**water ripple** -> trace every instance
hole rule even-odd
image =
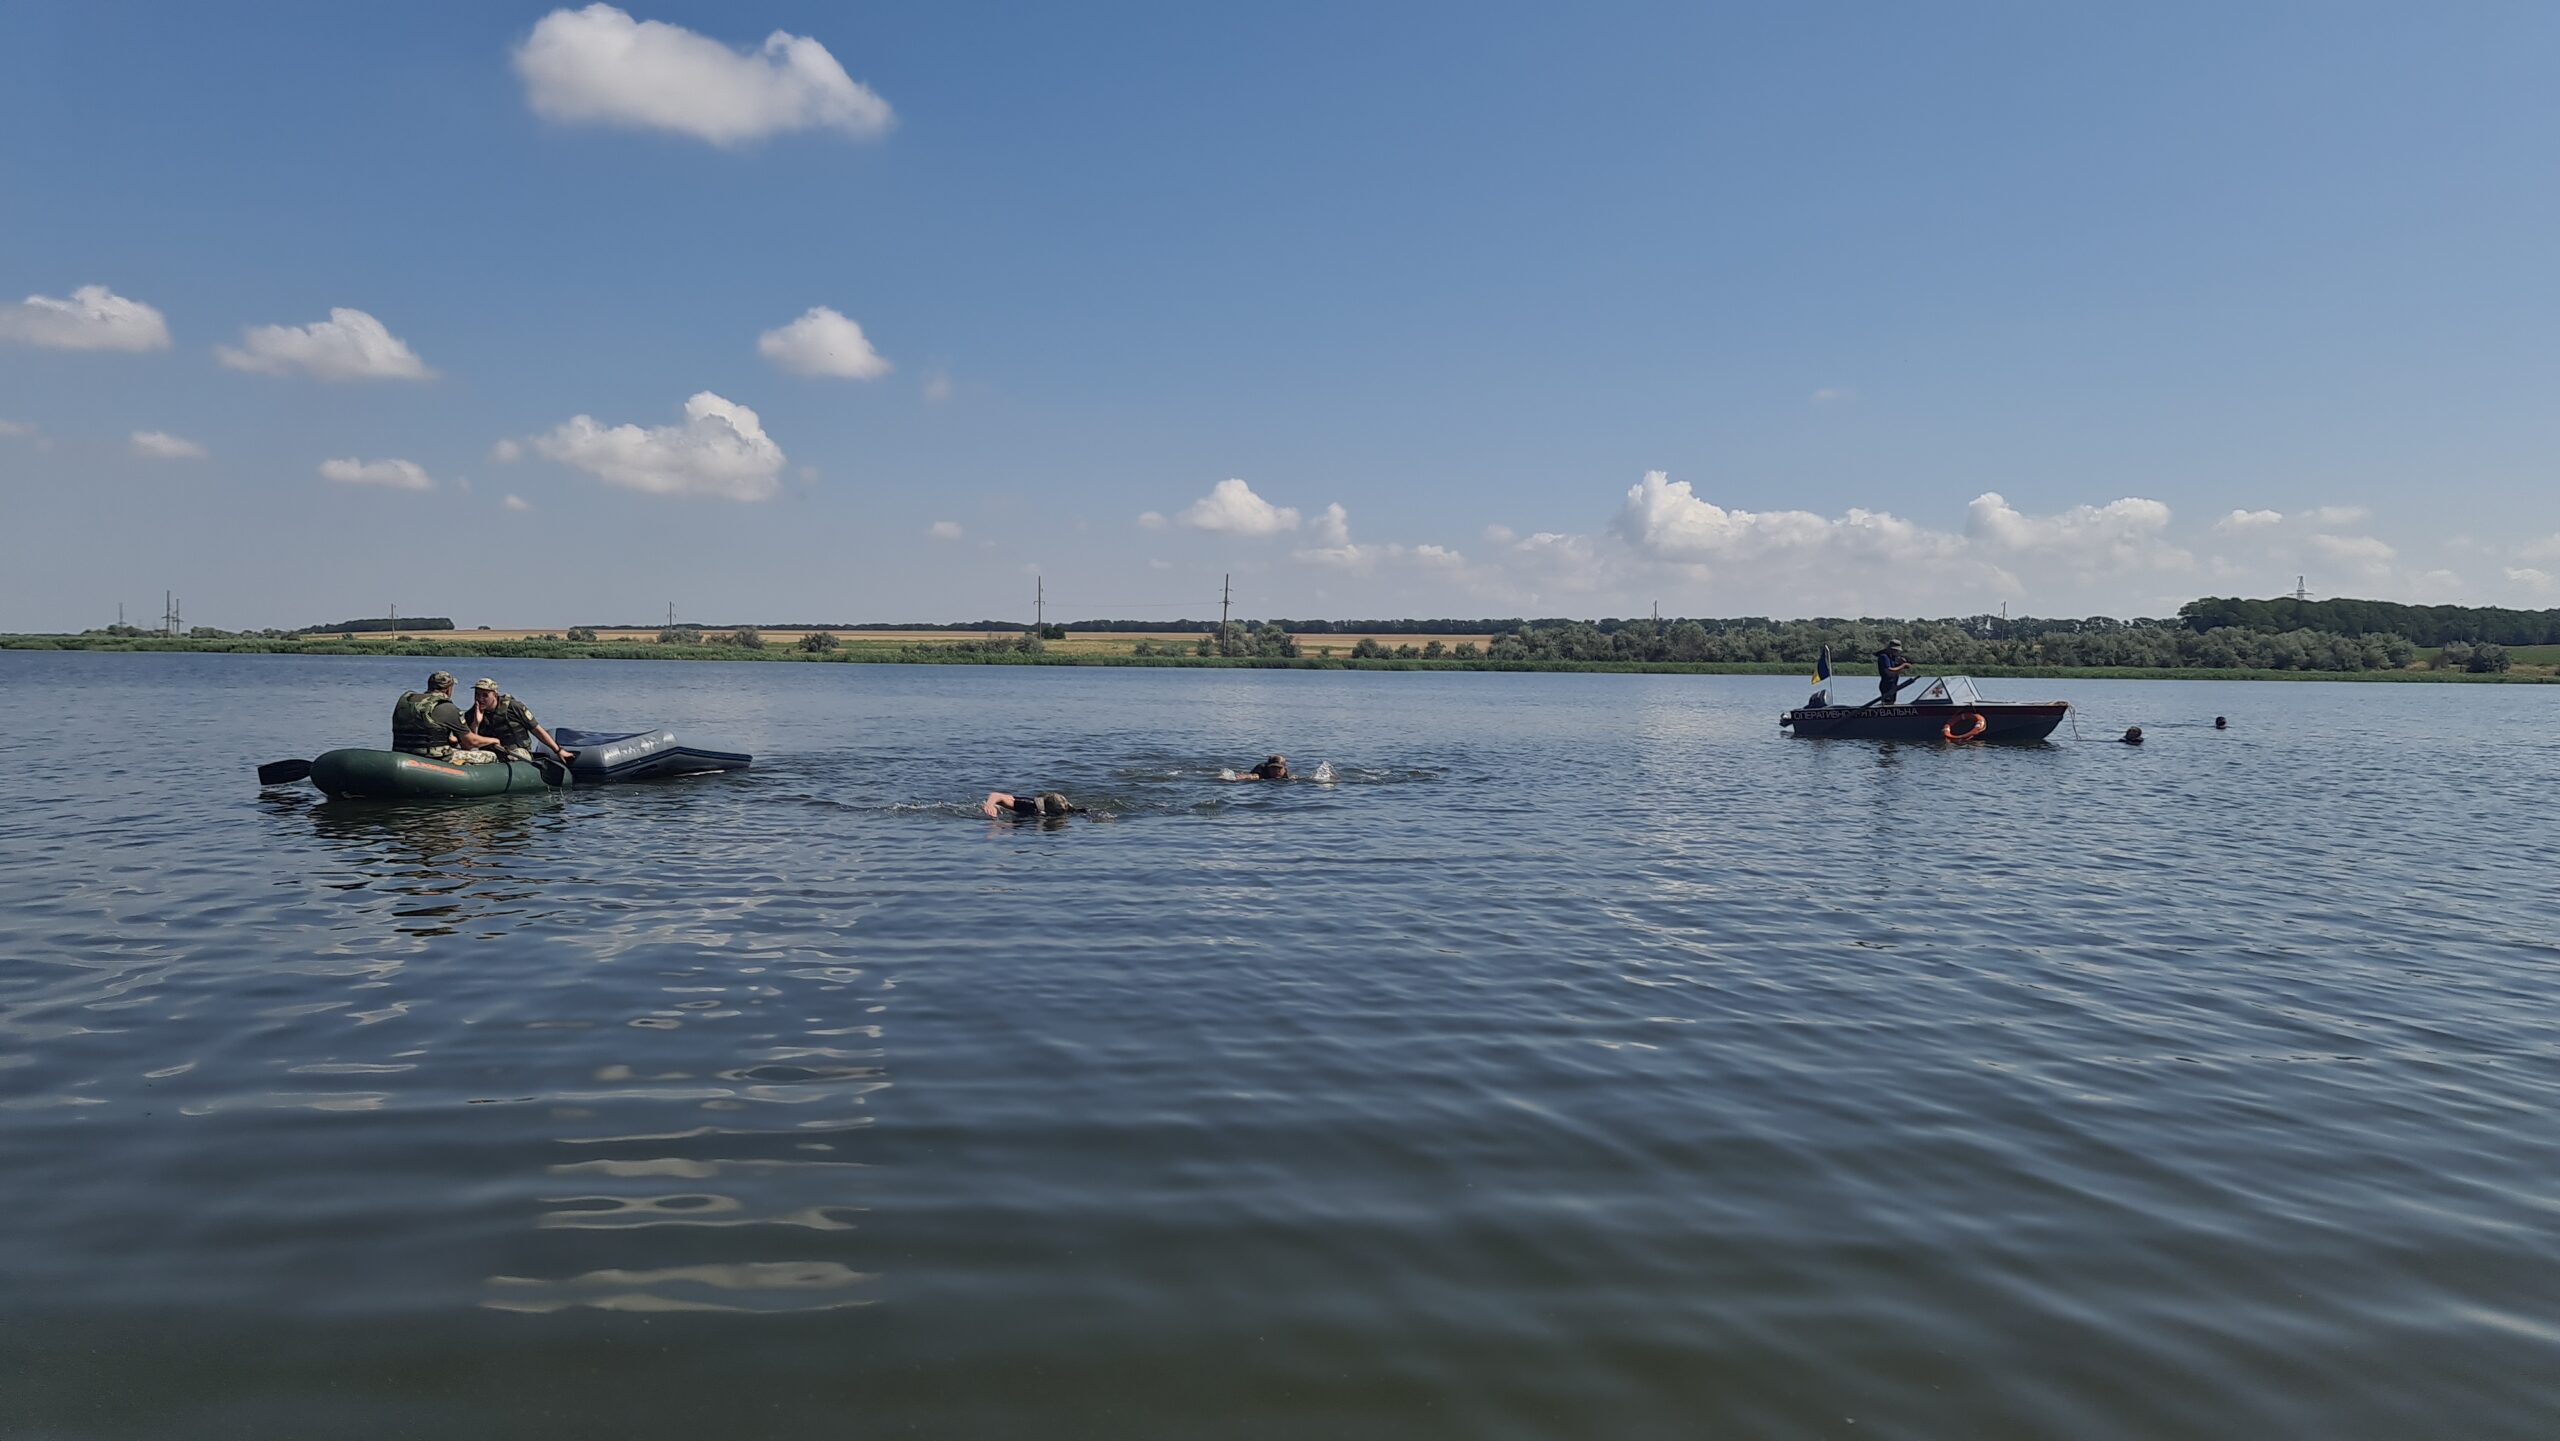
[[[76,765],[49,751],[0,774],[0,884],[14,925],[0,974],[0,1131],[15,1184],[0,1247],[0,1343],[30,1435],[338,1434],[396,1413],[425,1435],[669,1435],[872,1427],[937,1434],[1167,1436],[2541,1436],[2560,1397],[2547,1297],[2560,1288],[2560,947],[2530,916],[2560,834],[2529,804],[2483,816],[2449,774],[2531,797],[2560,779],[2547,690],[2034,682],[2155,743],[1960,748],[1793,742],[1771,728],[1796,684],[1747,678],[1242,674],[507,662],[509,685],[574,723],[658,722],[766,757],[743,777],[445,805],[351,805],[249,784],[255,763],[374,733],[410,663],[6,653],[0,677],[119,749]],[[1106,814],[1052,826],[985,822],[975,798],[1025,784],[1066,790]],[[1334,784],[1226,786],[1217,772],[1275,748],[1333,764]],[[253,718],[245,741],[202,741],[206,710]],[[137,760],[185,750],[184,777]]]

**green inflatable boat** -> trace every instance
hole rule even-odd
[[[374,798],[428,798],[473,797],[556,789],[568,783],[567,769],[555,762],[543,765],[512,761],[459,765],[395,751],[351,748],[327,751],[309,763],[309,780],[330,796]]]

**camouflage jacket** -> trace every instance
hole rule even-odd
[[[462,713],[449,696],[433,692],[407,692],[396,702],[392,718],[392,750],[422,754],[432,748],[456,743],[468,728]]]
[[[535,716],[524,704],[512,696],[501,694],[493,705],[484,711],[477,711],[474,728],[478,733],[499,740],[504,746],[531,748],[534,742]]]

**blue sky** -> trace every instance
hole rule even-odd
[[[1058,616],[1209,614],[1228,572],[1247,615],[1767,614],[2162,613],[2195,594],[2314,592],[2467,603],[2560,604],[2558,100],[2559,11],[2545,5],[1777,6],[854,6],[759,3],[565,11],[539,5],[217,7],[19,3],[0,11],[0,629],[78,628],[177,591],[204,625],[298,624],[398,608],[500,626],[650,619],[883,620],[1025,615],[1036,571]]]

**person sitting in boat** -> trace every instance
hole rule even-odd
[[[497,761],[498,740],[478,733],[452,698],[456,682],[452,674],[438,670],[429,676],[426,690],[406,693],[396,703],[392,720],[392,750],[456,764],[477,764]]]
[[[494,680],[484,677],[474,682],[474,704],[465,717],[473,729],[498,741],[498,754],[504,759],[526,762],[533,761],[532,743],[538,740],[566,764],[576,753],[561,746],[522,702],[501,692]]]
[[[1086,813],[1086,808],[1072,804],[1064,794],[1055,791],[1032,795],[992,791],[982,805],[982,812],[990,818],[999,818],[1009,815],[1016,818],[1055,817]]]
[[[1231,773],[1222,778],[1234,781],[1272,781],[1292,779],[1285,756],[1273,753],[1263,762],[1244,771]]]
[[[1889,705],[1893,703],[1911,668],[1910,662],[1904,657],[1902,643],[1897,639],[1889,641],[1875,656],[1880,681],[1880,703]]]

